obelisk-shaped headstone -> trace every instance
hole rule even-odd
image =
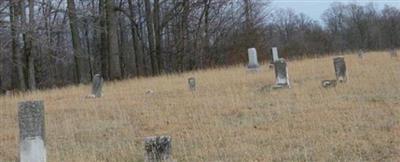
[[[195,91],[196,89],[196,81],[194,77],[190,77],[189,79],[188,77],[188,84],[189,88],[191,91]]]
[[[277,47],[273,47],[272,50],[272,54],[273,62],[275,62],[279,60],[278,52],[278,48]]]
[[[251,69],[255,69],[259,68],[259,65],[257,57],[257,52],[255,48],[252,48],[248,49],[248,57],[249,61],[248,68]]]
[[[145,162],[151,162],[172,161],[171,152],[172,151],[171,146],[171,137],[167,136],[156,136],[152,137],[147,137],[144,142],[145,144]]]
[[[289,78],[288,74],[288,70],[286,61],[282,58],[274,62],[275,71],[276,79],[276,85],[284,87],[288,87],[290,88]]]
[[[46,162],[45,134],[44,106],[43,101],[29,101],[25,102],[20,102],[18,106],[18,115],[20,134],[20,162]]]
[[[333,59],[334,66],[336,77],[336,78],[339,82],[343,82],[347,81],[346,69],[346,65],[345,62],[344,57],[337,57]]]
[[[93,79],[92,88],[92,95],[97,98],[102,96],[102,88],[104,80],[103,79],[100,74],[96,74]]]

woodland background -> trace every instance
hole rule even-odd
[[[288,9],[271,8],[271,1],[251,0],[87,0],[0,0],[0,93],[13,89],[17,89],[22,91],[49,88],[89,82],[94,74],[99,73],[107,80],[117,80],[127,78],[152,76],[235,64],[247,62],[247,48],[256,47],[258,51],[260,60],[270,60],[270,47],[277,46],[280,50],[280,54],[285,58],[295,58],[310,55],[318,55],[348,51],[386,50],[400,47],[400,6],[386,6],[380,8],[373,4],[361,5],[354,3],[334,3],[321,15],[322,23],[314,20],[304,14]]]

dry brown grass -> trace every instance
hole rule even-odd
[[[66,161],[70,162],[105,161],[143,161],[144,150],[143,137],[157,135],[171,135],[173,139],[173,157],[179,161],[334,161],[400,161],[400,60],[391,59],[388,53],[371,52],[361,62],[355,54],[345,56],[349,74],[348,82],[331,89],[321,89],[320,81],[327,79],[334,79],[333,65],[330,57],[289,62],[289,71],[293,88],[268,92],[259,92],[260,87],[274,83],[274,73],[264,65],[259,73],[247,73],[245,67],[238,66],[227,69],[216,69],[178,75],[164,76],[154,78],[129,80],[116,83],[107,83],[104,88],[105,97],[98,99],[83,99],[90,91],[90,86],[71,87],[31,93],[21,96],[0,98],[0,161],[16,161],[18,154],[17,101],[39,99],[45,101],[46,119],[46,138],[49,162]],[[196,76],[198,85],[197,90],[193,95],[188,89],[186,79],[191,76]],[[149,89],[153,90],[155,94],[144,94]]]

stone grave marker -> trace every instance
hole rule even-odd
[[[171,143],[171,137],[169,136],[155,136],[151,137],[146,137],[144,141],[145,149],[145,162],[158,162],[165,161],[167,162],[172,161],[171,152],[172,152]]]
[[[346,82],[347,80],[346,70],[346,66],[344,57],[340,56],[342,57],[335,57],[333,60],[334,66],[336,77],[336,79],[340,82]]]
[[[18,105],[18,115],[20,135],[20,162],[46,162],[45,132],[44,107],[43,101],[28,101],[24,102],[20,102]]]
[[[324,80],[321,82],[322,86],[322,87],[327,88],[336,87],[337,84],[335,83],[337,83],[336,80]]]
[[[365,54],[363,50],[361,48],[358,52],[358,56],[361,60],[363,58]]]
[[[102,88],[104,80],[101,76],[100,74],[96,74],[93,78],[92,87],[92,96],[95,98],[101,97],[102,95]]]
[[[272,54],[273,62],[275,62],[279,60],[278,49],[277,47],[273,47],[272,50]]]
[[[196,89],[196,81],[194,77],[190,77],[189,79],[188,77],[188,82],[189,88],[191,91],[195,91]]]
[[[276,85],[282,87],[286,87],[290,88],[289,78],[287,65],[286,61],[282,58],[274,62],[275,71],[276,81]]]
[[[248,69],[258,69],[259,67],[258,59],[257,56],[257,52],[255,48],[249,48],[248,51],[248,58],[249,60]]]

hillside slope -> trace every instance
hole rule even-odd
[[[0,161],[16,161],[18,154],[17,102],[27,100],[39,99],[45,101],[46,138],[48,161],[52,162],[65,161],[85,162],[90,161],[143,161],[144,150],[143,137],[157,135],[172,135],[173,157],[179,161],[395,161],[400,160],[400,60],[393,59],[386,53],[367,53],[363,60],[358,59],[356,55],[345,55],[349,78],[346,84],[340,84],[335,88],[325,89],[319,84],[322,80],[335,78],[331,57],[320,58],[289,62],[289,72],[292,88],[267,92],[259,91],[263,86],[274,83],[274,72],[263,65],[259,73],[247,73],[245,67],[239,66],[223,69],[215,69],[177,75],[164,76],[146,79],[137,79],[105,84],[104,97],[97,99],[87,99],[83,98],[90,92],[90,86],[82,86],[42,91],[15,97],[0,97]],[[197,91],[192,94],[187,88],[187,79],[191,76],[195,76],[198,84]],[[154,90],[153,94],[144,94],[149,89]]]

